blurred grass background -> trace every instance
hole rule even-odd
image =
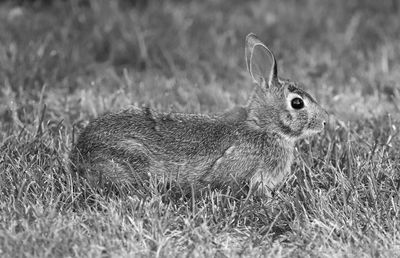
[[[1,175],[0,256],[59,256],[178,255],[261,255],[342,255],[346,254],[374,256],[388,250],[388,257],[399,252],[399,163],[400,149],[398,141],[400,84],[400,13],[398,0],[351,0],[331,1],[327,0],[243,1],[206,0],[202,1],[121,0],[25,1],[0,2],[0,109]],[[77,212],[73,209],[76,193],[69,181],[65,168],[69,149],[76,133],[92,118],[106,112],[115,111],[129,106],[146,104],[160,110],[211,113],[219,112],[245,102],[252,88],[244,60],[244,37],[253,31],[273,50],[278,60],[280,76],[302,82],[304,86],[332,115],[331,124],[326,133],[301,143],[293,174],[279,196],[262,204],[249,204],[253,213],[248,213],[229,202],[219,200],[216,206],[199,202],[200,207],[206,208],[195,213],[183,207],[166,207],[156,199],[140,208],[131,199],[100,202],[107,212],[86,208]],[[233,218],[235,222],[220,222],[227,217]]]

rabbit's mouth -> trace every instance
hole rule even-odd
[[[311,137],[322,132],[324,130],[311,129],[307,129],[309,130],[306,130],[302,133],[300,137],[297,138],[297,140],[303,139],[306,138]]]
[[[305,137],[311,136],[322,132],[325,130],[325,126],[326,122],[321,122],[319,126],[314,125],[309,127],[304,133]]]
[[[326,122],[325,121],[317,120],[312,120],[303,130],[301,134],[300,138],[304,138],[318,134],[324,131],[325,129]]]

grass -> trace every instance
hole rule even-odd
[[[195,1],[73,1],[20,1],[20,6],[10,1],[0,2],[0,212],[0,257],[184,257],[256,257],[260,256],[285,257],[392,257],[400,255],[400,196],[399,83],[400,79],[399,10],[397,1],[316,1]],[[204,197],[165,203],[159,194],[146,199],[130,195],[115,196],[97,193],[78,180],[72,179],[67,169],[68,153],[76,136],[89,120],[105,112],[116,111],[130,105],[150,105],[156,109],[209,113],[219,112],[245,102],[252,88],[243,60],[244,36],[251,31],[258,34],[277,55],[281,75],[304,82],[305,87],[331,114],[330,124],[324,133],[299,143],[291,175],[271,198],[238,200],[222,192],[210,192]]]

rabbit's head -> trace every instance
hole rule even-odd
[[[271,132],[279,134],[287,139],[294,140],[312,135],[323,130],[328,117],[327,112],[306,92],[299,88],[296,83],[288,80],[283,80],[278,77],[277,63],[273,54],[255,35],[251,33],[246,38],[246,46],[245,50],[246,64],[249,72],[256,86],[248,104],[248,122],[257,129]]]

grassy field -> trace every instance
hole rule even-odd
[[[220,0],[194,1],[105,1],[20,1],[21,5],[5,0],[0,5],[0,257],[261,257],[400,257],[400,36],[399,7],[397,1],[351,0],[224,1]],[[187,112],[216,113],[244,103],[253,88],[244,63],[244,36],[253,31],[272,48],[278,59],[281,76],[303,82],[306,88],[330,113],[330,124],[324,133],[298,143],[291,175],[271,198],[238,200],[221,192],[212,192],[202,198],[163,202],[161,194],[145,199],[127,195],[100,194],[73,180],[68,172],[68,154],[77,135],[89,120],[105,112],[116,111],[131,105],[149,105],[157,109]]]

